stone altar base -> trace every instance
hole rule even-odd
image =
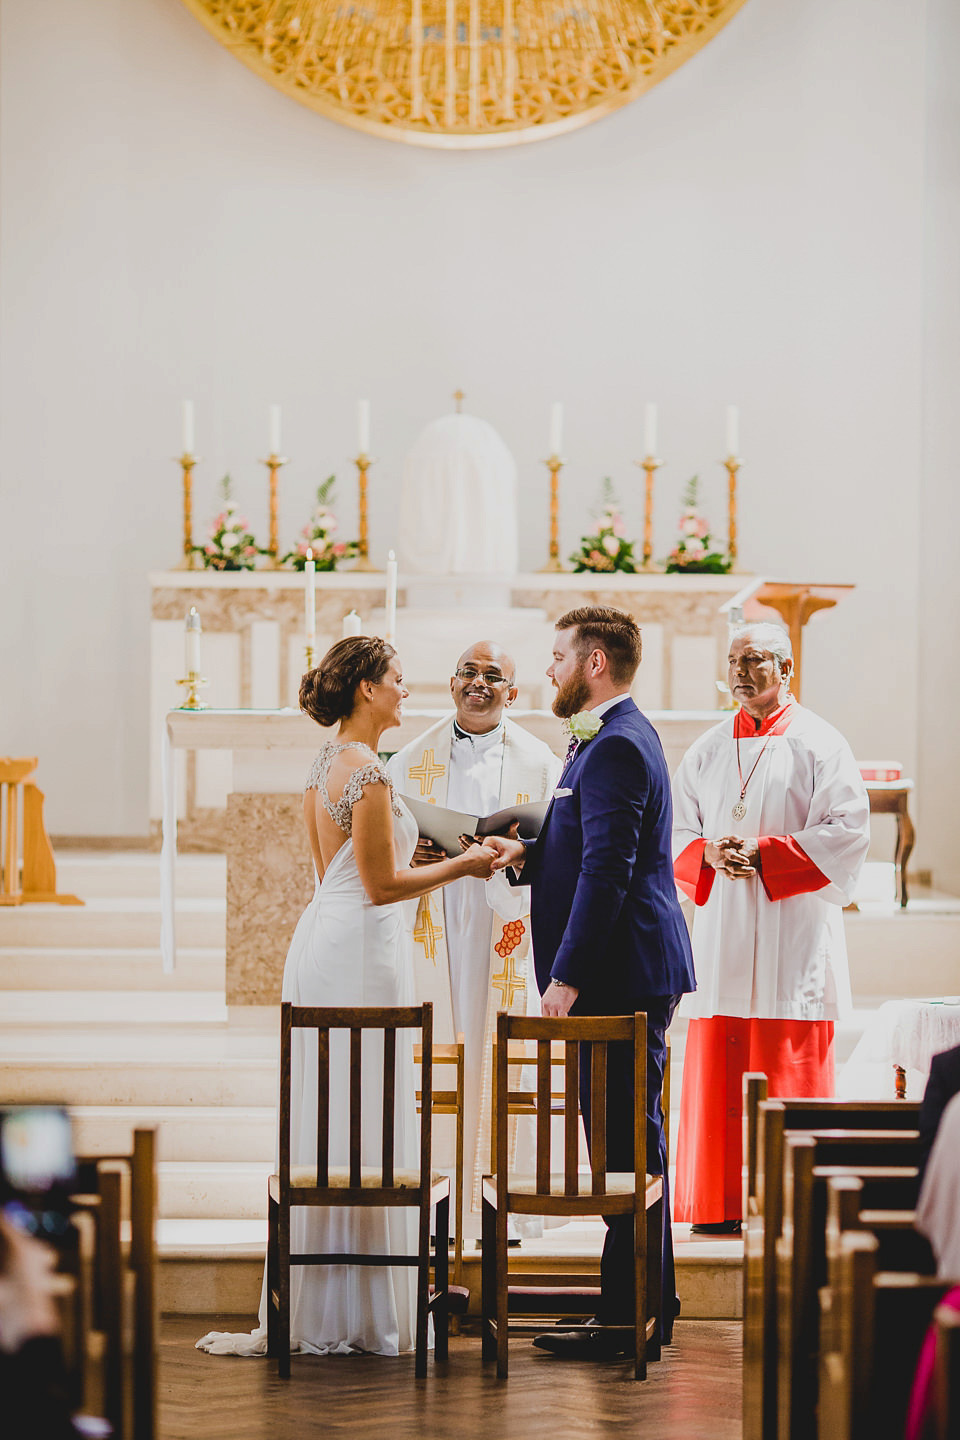
[[[313,861],[303,822],[303,800],[300,794],[230,794],[227,805],[227,932],[226,1001],[229,1006],[279,1005],[284,962],[298,919],[314,892]]]

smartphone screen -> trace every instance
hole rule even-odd
[[[0,1204],[6,1217],[28,1233],[51,1240],[63,1235],[67,1229],[71,1210],[69,1197],[75,1187],[76,1173],[70,1118],[66,1110],[55,1106],[23,1106],[0,1109]]]

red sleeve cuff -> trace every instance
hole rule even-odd
[[[690,843],[675,859],[674,868],[676,883],[683,892],[698,905],[703,905],[709,896],[717,872],[711,866],[704,864],[705,839],[699,839]]]
[[[760,863],[760,877],[768,898],[774,902],[800,894],[814,892],[829,884],[829,880],[809,858],[795,839],[789,836],[781,837],[759,837]]]

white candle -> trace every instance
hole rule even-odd
[[[657,432],[657,405],[652,402],[647,402],[645,407],[644,428],[644,441],[645,457],[656,458]]]
[[[553,402],[551,409],[550,428],[550,457],[560,457],[562,449],[562,402]]]
[[[738,407],[728,404],[726,414],[726,445],[728,457],[737,457],[739,448],[739,416]]]
[[[354,608],[351,611],[344,615],[342,625],[342,638],[347,638],[359,635],[361,634],[361,618]]]
[[[269,416],[269,437],[270,453],[278,457],[281,452],[281,406],[275,403],[270,405]]]
[[[199,674],[201,669],[200,650],[200,638],[202,632],[200,618],[196,607],[191,607],[186,619],[185,642],[185,661],[187,674]]]
[[[182,424],[183,454],[192,456],[194,452],[195,437],[194,422],[194,403],[190,400],[184,400],[182,410]]]
[[[389,550],[386,571],[386,591],[384,639],[391,644],[395,644],[396,636],[396,620],[398,573],[397,563],[394,550]]]
[[[316,563],[314,559],[312,549],[308,548],[306,553],[305,572],[305,622],[306,644],[311,649],[315,648],[316,634],[315,589],[315,583]]]
[[[370,401],[362,398],[358,403],[358,446],[360,455],[368,455],[370,447]]]

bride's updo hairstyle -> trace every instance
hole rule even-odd
[[[348,717],[354,710],[358,687],[364,680],[376,685],[382,680],[396,652],[392,645],[378,637],[352,636],[337,641],[326,653],[318,666],[303,675],[299,693],[300,709],[323,727],[331,727]]]

